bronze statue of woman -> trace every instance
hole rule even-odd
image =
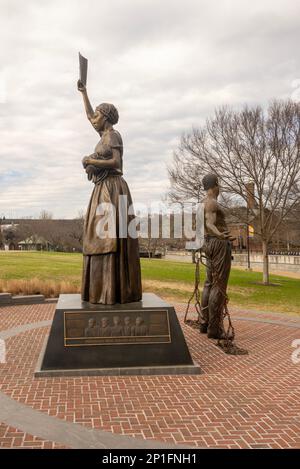
[[[122,175],[123,142],[120,133],[113,128],[119,118],[118,112],[113,104],[102,103],[93,110],[88,97],[86,86],[79,79],[77,86],[82,95],[86,112],[88,119],[101,138],[95,148],[95,152],[83,159],[83,165],[88,175],[89,180],[93,181],[94,187],[87,211],[84,226],[83,249],[83,263],[82,300],[92,303],[110,304],[140,301],[142,295],[141,278],[138,239],[129,235],[128,226],[134,218],[133,210],[128,211],[132,204],[132,198],[127,184]],[[114,206],[115,222],[115,236],[105,237],[99,236],[99,208],[102,204]],[[124,237],[119,235],[119,220],[124,220],[127,231]]]

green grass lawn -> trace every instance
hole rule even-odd
[[[265,286],[257,284],[262,278],[262,274],[258,272],[251,272],[232,269],[230,279],[228,292],[230,299],[230,304],[250,308],[300,314],[300,280],[271,274],[271,282],[277,286]],[[51,281],[66,281],[79,286],[81,280],[82,254],[34,252],[8,252],[0,251],[0,280],[29,280],[35,278],[44,282]],[[142,259],[142,276],[145,290],[155,292],[166,298],[186,302],[193,290],[194,276],[194,265],[188,263],[163,260]],[[204,266],[201,266],[201,286],[205,276]]]
[[[82,262],[82,255],[78,253],[36,252],[32,251],[26,252],[20,252],[12,251],[10,252],[0,251],[0,279],[4,280],[37,278],[41,280],[55,280],[59,281],[66,280],[73,282],[80,282]]]

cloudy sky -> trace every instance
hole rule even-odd
[[[266,105],[270,99],[292,97],[300,100],[300,30],[299,26],[300,2],[296,0],[120,0],[0,0],[0,136],[0,217],[37,216],[42,209],[50,210],[56,218],[73,217],[86,208],[92,187],[81,167],[82,157],[93,152],[98,137],[85,117],[81,97],[76,88],[78,73],[78,50],[89,59],[88,90],[93,106],[105,101],[112,102],[119,108],[120,120],[117,128],[122,134],[124,142],[124,174],[136,203],[161,198],[168,188],[167,165],[182,133],[202,123],[213,111],[216,106],[227,104],[237,108],[245,103]]]

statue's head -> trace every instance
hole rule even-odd
[[[107,317],[103,317],[102,319],[101,317],[101,323],[102,327],[104,327],[108,326],[108,319]]]
[[[113,320],[114,325],[119,325],[120,321],[120,317],[119,316],[115,316],[114,315]]]
[[[219,192],[219,186],[218,179],[217,175],[213,174],[214,173],[210,173],[208,174],[207,174],[203,177],[202,182],[204,190],[207,191],[211,189],[214,189],[218,194]]]
[[[98,106],[97,106],[94,114],[92,118],[91,119],[92,124],[96,130],[100,131],[104,130],[105,126],[105,123],[108,122],[112,125],[114,125],[118,123],[119,117],[118,111],[114,105],[109,103],[103,103]]]
[[[100,112],[109,122],[113,125],[117,124],[119,117],[118,111],[114,105],[110,103],[102,103],[96,107],[96,110]]]
[[[144,322],[142,317],[138,316],[136,319],[136,325],[139,326],[143,324],[143,322]]]
[[[89,318],[88,322],[88,326],[91,328],[95,326],[96,322],[94,318]]]

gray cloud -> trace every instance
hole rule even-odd
[[[148,202],[150,198],[159,199],[167,189],[168,183],[166,164],[170,159],[182,133],[203,122],[218,105],[227,104],[238,107],[246,102],[267,104],[274,97],[289,97],[295,90],[292,85],[300,76],[298,47],[300,35],[298,25],[300,5],[296,0],[254,0],[250,3],[245,0],[187,0],[183,2],[175,0],[88,0],[84,2],[77,0],[58,1],[30,0],[25,2],[0,0],[1,13],[0,26],[1,51],[0,96],[1,167],[0,172],[0,214],[20,216],[38,214],[43,208],[52,211],[56,217],[72,217],[86,207],[92,188],[80,166],[83,155],[91,153],[97,142],[97,135],[86,121],[80,96],[76,89],[79,50],[89,58],[88,88],[92,103],[96,105],[103,101],[114,102],[120,110],[120,123],[117,128],[122,134],[125,146],[124,169],[135,202]]]

